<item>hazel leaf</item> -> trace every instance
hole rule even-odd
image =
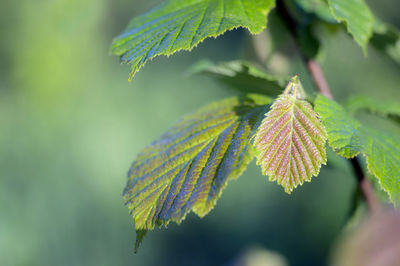
[[[344,158],[352,158],[361,153],[366,157],[368,171],[377,178],[382,189],[387,192],[392,202],[397,206],[400,204],[400,142],[399,137],[394,135],[389,132],[374,128],[371,128],[362,124],[346,112],[344,108],[336,102],[321,95],[318,95],[315,101],[315,109],[321,117],[322,122],[327,129],[329,146]]]
[[[236,1],[226,0],[168,0],[144,14],[133,19],[122,34],[115,38],[112,44],[111,53],[120,56],[121,62],[126,63],[131,65],[130,79],[148,61],[159,55],[171,55],[178,51],[183,50],[190,51],[205,39],[209,37],[216,37],[227,31],[240,27],[247,28],[251,34],[258,34],[266,27],[267,21],[267,15],[275,5],[275,0],[240,0]]]
[[[400,106],[398,101],[380,101],[377,99],[364,95],[355,95],[346,100],[345,107],[349,113],[353,115],[361,111],[376,115],[385,118],[389,119],[397,123],[400,123]]]
[[[287,81],[285,78],[267,73],[263,70],[254,65],[249,62],[239,60],[235,61],[225,62],[216,64],[207,60],[202,60],[193,66],[187,74],[200,74],[212,77],[226,87],[242,94],[256,93],[257,94],[263,94],[274,98],[282,93],[284,86]]]
[[[312,176],[318,175],[321,164],[326,164],[326,150],[325,145],[327,137],[326,131],[317,114],[312,108],[311,104],[304,100],[304,91],[296,75],[289,83],[283,93],[276,100],[262,122],[256,134],[254,143],[257,153],[257,164],[261,166],[263,175],[268,175],[270,181],[277,181],[278,184],[282,185],[287,193],[291,193],[293,189],[302,184],[306,181],[310,181]]]
[[[327,0],[330,7],[333,17],[335,17],[338,22],[343,22],[346,24],[347,30],[353,37],[356,43],[362,47],[364,54],[368,53],[367,52],[367,45],[370,39],[373,34],[373,29],[374,17],[369,7],[364,0]]]
[[[208,105],[197,112],[186,116],[157,140],[143,150],[133,163],[128,174],[128,179],[123,196],[135,222],[137,232],[136,251],[148,230],[167,225],[171,222],[181,223],[188,213],[193,212],[202,217],[211,211],[229,181],[233,180],[240,176],[254,157],[254,152],[250,141],[262,119],[265,111],[272,99],[261,95],[250,94],[245,96],[231,98]]]

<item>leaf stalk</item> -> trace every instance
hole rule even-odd
[[[334,99],[334,98],[324,74],[323,70],[318,62],[312,58],[308,57],[301,49],[299,43],[299,38],[297,30],[297,24],[295,20],[287,8],[284,0],[277,0],[276,5],[277,10],[282,19],[286,25],[289,31],[293,38],[297,48],[304,62],[307,67],[308,71],[311,76],[315,86],[319,92],[327,98]],[[362,194],[369,209],[370,213],[374,213],[380,208],[380,204],[374,193],[373,188],[369,180],[366,178],[360,163],[356,157],[349,160],[350,163],[353,169],[354,174],[357,181],[358,187]]]

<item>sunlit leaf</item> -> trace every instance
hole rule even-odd
[[[128,26],[125,31],[114,40],[112,46],[112,53],[121,57],[121,62],[131,64],[131,77],[149,60],[158,55],[171,55],[177,51],[182,50],[190,50],[197,45],[207,37],[215,37],[229,30],[240,27],[245,27],[253,34],[260,33],[266,26],[267,19],[266,16],[275,4],[275,0],[168,0],[145,14],[133,19]]]
[[[367,127],[362,125],[352,117],[337,103],[319,94],[315,102],[315,109],[319,114],[328,134],[328,141],[330,146],[340,155],[346,158],[352,158],[361,152],[367,159],[367,165],[369,170],[379,181],[380,185],[388,194],[391,200],[395,203],[399,203],[400,199],[400,138],[379,130]]]
[[[321,164],[326,164],[326,150],[325,145],[327,136],[324,128],[317,115],[313,110],[311,105],[303,99],[303,91],[296,75],[289,83],[283,94],[276,99],[257,131],[254,143],[257,151],[257,164],[261,166],[263,174],[268,175],[271,181],[276,181],[284,187],[286,192],[289,193],[296,187],[304,183],[304,181],[310,181],[312,176],[318,175]]]
[[[353,96],[349,98],[346,102],[345,106],[350,114],[354,114],[360,111],[364,111],[387,118],[391,119],[396,122],[400,123],[400,101],[395,102],[391,101],[378,101],[377,99],[365,96],[357,95],[358,96]]]
[[[190,69],[190,74],[194,74],[198,73],[210,76],[214,78],[228,87],[242,93],[257,93],[275,97],[281,93],[282,93],[284,87],[284,83],[283,79],[266,73],[262,70],[248,62],[242,61],[234,61],[215,64],[209,61],[200,61]]]
[[[232,98],[212,104],[191,115],[186,116],[183,120],[170,129],[159,139],[142,151],[132,165],[128,175],[128,181],[124,191],[124,197],[134,219],[137,231],[142,233],[157,226],[166,225],[171,221],[180,223],[191,210],[201,217],[205,215],[212,209],[228,181],[237,178],[244,170],[253,157],[252,146],[249,142],[261,120],[271,100],[263,96],[250,95],[242,97]]]
[[[373,33],[373,29],[374,19],[373,15],[368,6],[364,0],[328,0],[329,5],[333,16],[340,22],[344,22],[346,24],[348,32],[352,35],[354,39],[363,49],[364,53],[366,53],[366,48],[369,41]]]
[[[315,109],[320,116],[323,123],[327,130],[328,134],[328,141],[330,146],[340,155],[346,158],[352,158],[356,156],[360,151],[361,147],[361,138],[359,130],[360,126],[361,126],[359,122],[352,117],[346,114],[342,107],[339,105],[329,101],[327,102],[326,98],[318,95],[315,105]]]

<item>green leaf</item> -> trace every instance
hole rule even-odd
[[[376,49],[385,53],[397,63],[400,64],[400,33],[398,29],[390,25],[384,23],[378,20],[375,20],[374,27],[374,34],[371,39],[371,43]]]
[[[313,12],[323,12],[318,9],[325,6],[325,10],[327,10],[330,16],[330,10],[327,4],[321,0],[293,0],[285,2],[285,7],[290,14],[290,15],[296,23],[296,27],[291,29],[295,31],[296,38],[301,50],[305,57],[309,58],[313,58],[317,57],[320,51],[321,46],[319,41],[314,32],[319,22],[317,18],[319,16]],[[273,35],[274,38],[276,34],[275,32],[276,25],[271,25],[269,30]],[[271,20],[274,20],[273,15],[271,15]],[[285,27],[284,31],[287,31],[287,27]],[[336,24],[336,21],[333,17],[333,20]],[[278,19],[284,19],[283,17]]]
[[[304,183],[304,181],[310,181],[312,176],[318,175],[321,164],[326,164],[326,150],[325,145],[327,136],[324,128],[317,115],[301,93],[302,89],[296,75],[289,83],[283,94],[278,97],[262,122],[256,134],[254,144],[257,151],[257,164],[261,166],[263,174],[268,175],[271,181],[276,181],[285,188],[285,192],[289,193],[296,187]]]
[[[400,199],[400,139],[380,130],[373,129],[362,125],[352,117],[337,103],[319,94],[315,102],[315,109],[320,115],[323,123],[327,131],[329,144],[340,155],[346,158],[351,158],[361,153],[366,157],[368,169],[379,181],[381,188],[387,192],[393,203],[399,203]]]
[[[333,16],[329,7],[326,1],[324,0],[295,0],[295,3],[302,8],[305,12],[314,14],[320,19],[329,23],[335,23],[337,20]]]
[[[112,53],[121,57],[121,62],[131,64],[131,71],[130,78],[148,61],[158,55],[171,55],[177,51],[182,50],[190,50],[197,45],[207,37],[215,37],[229,30],[240,27],[245,27],[253,34],[260,33],[266,26],[267,19],[266,16],[275,4],[275,0],[169,0],[141,16],[134,18],[123,33],[114,40],[112,46]]]
[[[245,169],[253,157],[252,146],[249,142],[262,118],[263,114],[271,101],[268,97],[253,95],[249,95],[245,97],[237,97],[214,103],[185,118],[167,131],[163,136],[142,151],[132,165],[128,175],[128,180],[124,192],[124,197],[134,219],[137,230],[150,230],[157,226],[166,225],[171,221],[180,223],[191,210],[201,217],[205,215],[212,209],[228,181],[237,178]],[[138,235],[139,244],[142,237]]]
[[[399,102],[394,102],[386,101],[382,102],[378,101],[374,98],[371,98],[366,96],[356,95],[358,96],[353,96],[348,99],[345,104],[346,108],[350,114],[354,114],[360,111],[364,111],[386,118],[388,118],[400,124],[400,106]]]
[[[149,230],[142,229],[138,229],[140,230],[136,230],[136,240],[134,249],[134,253],[138,253],[137,252],[145,236],[147,235],[148,231]]]
[[[326,98],[318,95],[315,105],[315,110],[320,114],[322,122],[326,128],[328,133],[328,137],[329,145],[340,155],[346,158],[352,158],[357,155],[360,151],[361,145],[361,140],[360,133],[358,129],[360,128],[360,123],[352,117],[346,114],[342,107],[337,104],[331,104],[331,102],[326,102]]]
[[[366,48],[369,41],[373,33],[373,29],[374,19],[373,15],[368,6],[364,0],[328,0],[329,5],[333,16],[335,17],[337,21],[346,23],[347,28],[348,32],[352,35],[355,41],[363,48],[364,54],[366,54]]]
[[[316,37],[313,32],[313,28],[314,24],[309,23],[311,24],[306,25],[300,29],[298,31],[298,36],[299,44],[304,55],[308,58],[316,58],[320,52],[321,46],[320,42],[319,41]]]
[[[275,97],[283,91],[284,86],[283,79],[267,74],[262,70],[248,62],[242,61],[234,61],[215,64],[209,61],[200,61],[189,70],[190,74],[202,74],[210,76],[214,78],[226,86],[242,93],[257,93]]]

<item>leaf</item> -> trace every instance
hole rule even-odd
[[[189,72],[191,74],[202,74],[211,76],[226,86],[242,93],[255,93],[267,95],[273,97],[275,97],[283,91],[283,84],[282,79],[268,74],[250,63],[243,61],[234,61],[215,64],[209,61],[200,61],[191,68]]]
[[[136,230],[136,240],[134,249],[134,253],[138,253],[137,252],[145,236],[147,235],[148,231],[149,230],[138,229],[140,230]]]
[[[400,34],[399,30],[392,26],[384,23],[378,20],[375,20],[374,27],[374,34],[371,39],[371,43],[376,49],[385,53],[397,63],[400,64]]]
[[[275,0],[169,0],[141,16],[134,18],[123,33],[114,40],[112,46],[112,53],[121,57],[121,62],[131,64],[131,71],[130,78],[148,61],[158,55],[171,55],[177,51],[182,50],[190,50],[197,45],[207,37],[216,37],[229,30],[240,27],[245,27],[253,34],[260,33],[266,26],[267,19],[266,16],[275,4]]]
[[[340,105],[325,101],[325,97],[319,96],[315,102],[315,110],[319,114],[324,125],[327,130],[328,136],[328,140],[329,144],[337,153],[343,157],[348,158],[352,158],[356,156],[360,151],[361,147],[361,138],[359,130],[360,126],[361,126],[359,122],[352,117],[346,114],[344,110]]]
[[[322,12],[320,7],[325,7],[325,11],[326,9],[331,17],[329,8],[326,3],[321,0],[293,0],[291,1],[286,1],[284,8],[288,11],[295,22],[296,26],[292,28],[298,42],[297,43],[300,47],[300,49],[306,58],[313,58],[317,57],[320,51],[321,46],[319,41],[314,32],[318,23],[317,19],[316,19],[318,15],[313,12]],[[274,29],[275,25],[269,27],[274,37],[276,34]],[[273,20],[273,15],[271,15],[271,20]],[[284,19],[283,17],[278,19]],[[333,22],[336,22],[335,18]],[[287,32],[287,27],[285,29]]]
[[[364,0],[328,0],[329,5],[333,16],[335,17],[337,21],[346,23],[347,28],[348,32],[352,35],[354,39],[362,48],[366,55],[367,45],[373,33],[373,29],[374,19],[373,15],[368,6]]]
[[[362,125],[352,117],[337,103],[319,94],[315,102],[315,109],[319,114],[328,134],[328,141],[330,146],[340,155],[346,158],[352,158],[361,153],[366,157],[368,170],[378,179],[382,189],[387,192],[392,202],[397,203],[400,201],[400,139],[380,130],[373,129]]]
[[[302,28],[298,30],[298,35],[299,45],[301,48],[302,53],[308,58],[316,58],[320,52],[321,48],[321,45],[319,41],[316,37],[313,32],[313,28],[315,25],[311,23],[307,23],[309,24],[303,26]]]
[[[329,7],[326,1],[324,0],[295,0],[296,4],[302,8],[305,12],[314,14],[320,19],[329,23],[334,23],[337,21],[333,16]]]
[[[254,156],[249,140],[253,136],[267,106],[272,101],[268,97],[252,95],[244,97],[236,97],[212,104],[185,118],[167,131],[163,136],[142,151],[132,165],[128,175],[128,180],[124,192],[124,198],[133,216],[137,231],[142,232],[152,229],[156,226],[166,225],[171,221],[180,223],[191,210],[201,217],[205,216],[214,206],[227,182],[238,177],[245,169]],[[142,236],[138,235],[137,245],[140,243]]]
[[[304,181],[310,181],[312,176],[318,175],[321,164],[326,164],[326,152],[325,145],[327,136],[326,132],[317,115],[313,110],[311,105],[303,99],[302,88],[297,76],[295,76],[289,83],[283,94],[278,97],[262,122],[256,134],[254,144],[257,151],[257,164],[261,166],[263,174],[268,175],[271,181],[276,181],[285,188],[285,192],[290,193],[296,187],[304,183]]]
[[[373,114],[384,117],[384,118],[388,118],[400,124],[400,102],[392,102],[388,101],[380,102],[373,98],[367,97],[368,96],[356,95],[358,96],[353,96],[348,99],[345,104],[346,108],[350,114],[354,114],[360,111],[366,111]]]

